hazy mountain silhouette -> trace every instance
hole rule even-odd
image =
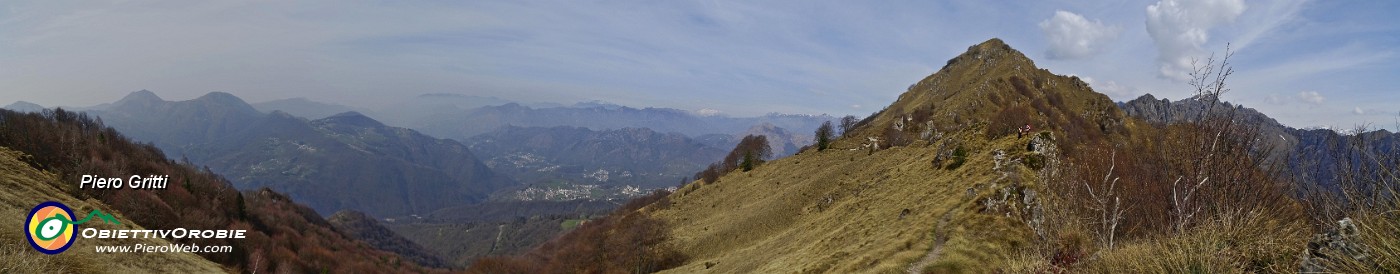
[[[152,142],[174,158],[185,157],[224,175],[240,188],[249,189],[265,186],[284,192],[323,213],[352,209],[380,216],[389,216],[427,212],[446,207],[473,203],[484,200],[494,191],[515,184],[509,178],[496,174],[475,158],[467,148],[456,141],[436,139],[408,129],[391,127],[356,112],[347,112],[316,120],[306,120],[280,111],[264,114],[231,94],[215,92],[189,101],[168,102],[147,91],[134,92],[103,110],[91,111],[107,123],[138,140]]]
[[[633,185],[648,188],[669,187],[724,156],[725,149],[708,146],[679,133],[662,133],[644,128],[628,128],[596,131],[580,127],[524,127],[506,126],[495,131],[469,138],[465,143],[494,169],[518,179],[521,183],[538,184],[557,182],[611,186]]]
[[[18,101],[4,107],[2,109],[6,109],[19,112],[39,112],[45,109],[43,106],[29,102],[25,101]]]
[[[303,97],[275,100],[257,103],[253,103],[252,106],[259,111],[265,113],[270,113],[274,111],[280,111],[288,113],[294,116],[312,119],[318,119],[327,117],[336,114],[353,111],[364,113],[366,110],[361,109],[348,106],[313,101]]]
[[[5,271],[69,273],[103,272],[140,273],[203,273],[235,271],[258,272],[330,272],[345,273],[430,272],[397,255],[377,249],[340,232],[314,211],[273,190],[262,188],[240,192],[223,177],[193,164],[169,160],[156,147],[136,142],[85,114],[63,111],[34,114],[0,110],[0,172],[4,178],[0,183],[6,190],[0,197],[0,213],[21,215],[40,201],[60,201],[77,212],[100,211],[113,215],[114,221],[90,222],[82,226],[87,229],[170,230],[196,229],[244,230],[246,239],[132,237],[83,239],[62,255],[44,255],[30,250],[17,233],[20,220],[10,221],[16,232],[3,234],[4,255],[0,265]],[[96,189],[75,187],[78,177],[85,174],[116,177],[155,174],[169,175],[169,184],[163,189]],[[172,243],[232,247],[226,252],[93,253],[93,245],[131,245],[164,246]],[[162,104],[146,94],[137,94],[129,103],[140,102],[155,107]]]

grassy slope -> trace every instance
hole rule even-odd
[[[170,161],[155,146],[136,144],[117,132],[80,114],[64,111],[23,114],[0,109],[0,145],[29,154],[20,160],[54,174],[56,184],[49,185],[78,197],[94,197],[112,207],[107,212],[124,216],[119,218],[153,229],[244,229],[249,231],[246,239],[191,239],[187,241],[202,245],[232,245],[233,252],[196,254],[239,272],[310,272],[325,271],[350,273],[381,272],[431,272],[436,270],[422,268],[394,254],[375,249],[366,243],[355,241],[336,231],[310,208],[295,203],[287,196],[265,189],[241,193],[235,191],[230,183],[207,170],[199,171],[193,164]],[[74,181],[82,174],[171,174],[171,183],[166,190],[78,190]]]
[[[1049,154],[1049,167],[1037,173],[1019,162],[1030,155],[1025,150],[1027,139],[1017,139],[1012,129],[1026,122],[1051,134],[1065,150],[1099,142],[1134,143],[1158,137],[1136,120],[1125,118],[1108,97],[1092,91],[1083,81],[1036,68],[1028,58],[995,39],[972,47],[935,74],[925,78],[849,137],[838,140],[833,150],[804,153],[769,163],[751,172],[735,172],[712,184],[693,183],[671,195],[672,206],[653,214],[671,224],[672,244],[692,259],[674,272],[759,273],[790,272],[957,272],[986,273],[1001,270],[1045,271],[1049,262],[1033,259],[1028,267],[1024,253],[1051,244],[1037,238],[1025,221],[1029,216],[1025,201],[1026,189],[1050,195],[1042,185],[1065,159]],[[1084,270],[1105,271],[1132,269],[1151,272],[1185,270],[1179,267],[1214,263],[1228,265],[1216,270],[1238,269],[1238,257],[1283,259],[1282,267],[1290,266],[1283,251],[1302,246],[1298,222],[1246,216],[1217,222],[1182,237],[1144,239],[1125,242],[1120,249],[1097,253],[1100,259],[1084,264]],[[957,145],[968,149],[967,163],[955,170],[933,167],[935,156]],[[883,143],[890,141],[889,129],[902,127],[905,138],[929,140],[869,153],[864,147],[872,137]],[[1008,153],[1001,166],[994,162],[993,155],[999,150]],[[1265,239],[1257,235],[1287,234],[1289,238]],[[988,207],[988,199],[1007,201]],[[906,208],[911,213],[903,219],[898,218]],[[1250,228],[1268,224],[1269,229]]]
[[[994,171],[993,152],[1000,149],[1017,157],[1028,141],[1014,136],[990,139],[983,133],[989,118],[1008,105],[1029,108],[1034,115],[1023,118],[1039,127],[1058,132],[1077,126],[1069,121],[1071,116],[1094,123],[1111,123],[1122,116],[1106,96],[1093,92],[1081,81],[1037,69],[1028,58],[995,39],[972,47],[935,74],[914,85],[893,104],[850,137],[839,140],[832,151],[809,152],[775,161],[749,173],[735,172],[710,185],[686,187],[672,196],[673,206],[656,214],[671,223],[675,244],[692,259],[674,271],[700,271],[713,262],[711,270],[722,272],[903,272],[912,265],[985,272],[989,261],[1005,261],[1033,235],[1027,227],[1011,212],[980,213],[985,209],[977,201],[1003,196],[1000,191],[1032,186],[1038,179],[1034,172],[1018,164]],[[930,111],[931,131],[943,133],[943,138],[869,153],[861,148],[868,138],[885,138],[884,131],[921,108]],[[932,163],[939,151],[959,145],[968,149],[968,161],[959,169],[935,168]],[[1046,101],[1053,94],[1061,103],[1032,109],[1034,100]],[[1029,92],[1017,91],[1012,76],[1022,79]],[[902,210],[909,209],[909,215],[899,220]]]
[[[937,72],[915,83],[892,104],[872,118],[870,123],[857,130],[853,141],[864,142],[869,137],[882,138],[881,133],[903,120],[907,121],[919,109],[929,110],[934,132],[950,132],[976,130],[991,124],[999,112],[1011,107],[1026,108],[1029,112],[1007,128],[996,128],[998,132],[1014,134],[1013,128],[1029,122],[1038,130],[1044,129],[1062,132],[1073,129],[1087,131],[1086,126],[1101,126],[1108,131],[1122,133],[1113,129],[1125,124],[1124,114],[1108,96],[1093,91],[1086,83],[1075,77],[1056,75],[1047,70],[1036,68],[1034,62],[997,38],[971,47],[964,53],[952,59]],[[1082,124],[1075,120],[1084,120]]]
[[[1006,258],[1011,255],[995,253],[1026,241],[1030,232],[1012,216],[977,213],[980,208],[974,201],[997,194],[993,185],[1004,186],[1033,175],[1029,169],[1017,166],[1001,171],[993,170],[993,150],[1011,151],[1024,145],[1012,137],[989,142],[970,137],[965,146],[979,148],[970,150],[967,162],[960,168],[949,170],[931,165],[937,144],[924,143],[878,151],[868,156],[865,150],[831,150],[819,153],[807,152],[773,162],[747,173],[736,172],[722,178],[719,182],[695,188],[694,184],[672,195],[673,206],[655,214],[670,222],[676,246],[692,258],[686,265],[672,270],[683,272],[701,271],[710,262],[715,273],[776,272],[900,272],[926,256],[939,242],[941,254],[932,260],[933,265],[963,262],[970,267],[989,259]],[[899,218],[904,208],[911,212],[904,219]]]
[[[81,226],[103,229],[143,229],[110,207],[94,199],[79,200],[58,189],[57,185],[71,182],[59,182],[53,174],[36,170],[18,159],[21,153],[0,146],[0,188],[6,191],[0,191],[0,216],[12,216],[4,219],[0,232],[0,265],[0,272],[7,273],[143,273],[200,273],[227,272],[220,266],[191,253],[129,253],[97,254],[94,250],[95,245],[129,245],[140,243],[147,245],[165,245],[169,243],[163,239],[92,239],[78,238],[76,243],[65,252],[57,255],[46,255],[33,250],[24,238],[24,218],[34,206],[44,201],[57,201],[67,205],[80,215],[96,208],[113,215],[123,224],[117,225],[98,221],[90,222]]]

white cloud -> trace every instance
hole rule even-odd
[[[703,108],[696,111],[695,112],[697,115],[702,116],[714,116],[722,114],[723,112],[715,109],[707,108]]]
[[[1325,97],[1315,91],[1303,91],[1298,94],[1298,99],[1303,102],[1316,105],[1321,104],[1325,101]]]
[[[1272,34],[1275,30],[1296,18],[1307,0],[1275,0],[1277,1],[1258,2],[1251,10],[1250,14],[1241,15],[1238,23],[1241,27],[1240,33],[1233,39],[1232,46],[1236,49],[1245,49],[1259,39]]]
[[[1278,61],[1255,68],[1249,73],[1241,74],[1239,83],[1249,86],[1256,86],[1277,83],[1282,79],[1296,79],[1316,77],[1320,74],[1330,72],[1352,70],[1371,65],[1393,62],[1396,57],[1400,57],[1400,53],[1393,49],[1358,43],[1349,43],[1329,50],[1308,52],[1289,56],[1280,56]]]
[[[1076,77],[1088,84],[1092,86],[1095,82],[1093,78],[1092,77],[1084,76],[1072,73],[1068,74],[1067,75],[1067,76],[1074,77]]]
[[[1053,17],[1039,23],[1039,25],[1049,42],[1048,57],[1052,59],[1080,59],[1090,57],[1105,50],[1105,46],[1116,39],[1121,31],[1121,27],[1105,25],[1098,20],[1091,21],[1080,15],[1069,11],[1058,10]]]
[[[1146,7],[1146,28],[1158,48],[1159,75],[1164,77],[1179,80],[1189,80],[1188,74],[1192,68],[1191,60],[1203,56],[1201,46],[1209,40],[1209,30],[1217,25],[1232,22],[1246,10],[1243,0],[1163,0]]]
[[[1318,92],[1314,91],[1303,91],[1293,96],[1277,94],[1270,94],[1264,97],[1263,102],[1274,105],[1287,105],[1289,102],[1294,101],[1300,102],[1305,104],[1320,105],[1325,102],[1326,98]]]
[[[1112,97],[1123,98],[1130,98],[1141,94],[1142,93],[1137,87],[1122,85],[1113,80],[1110,80],[1102,82],[1104,83],[1094,86],[1103,93]]]
[[[1359,115],[1394,118],[1398,113],[1382,109],[1376,108],[1365,108],[1358,106],[1352,110],[1352,114]]]

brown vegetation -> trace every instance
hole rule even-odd
[[[48,255],[36,251],[29,245],[21,216],[26,216],[33,206],[45,201],[55,201],[68,205],[77,215],[98,210],[111,214],[122,223],[90,222],[83,224],[82,228],[111,229],[144,229],[107,205],[97,200],[76,198],[58,189],[62,185],[71,183],[61,181],[52,173],[35,169],[20,160],[30,158],[21,152],[0,147],[0,190],[0,216],[14,216],[0,222],[0,273],[210,273],[227,272],[224,267],[191,253],[98,253],[95,247],[99,246],[143,244],[149,246],[169,245],[168,240],[157,238],[103,238],[79,239],[60,255]]]
[[[839,127],[841,132],[841,137],[849,136],[855,129],[857,124],[860,120],[856,117],[852,115],[848,115],[841,118],[839,123]]]
[[[1006,107],[993,116],[988,125],[984,129],[984,133],[990,138],[1001,138],[1015,133],[1022,126],[1029,123],[1032,116],[1029,108],[1023,105],[1017,105]]]
[[[746,135],[722,161],[712,164],[706,169],[696,174],[695,177],[707,183],[714,183],[723,175],[735,170],[749,171],[766,161],[772,156],[772,150],[768,143],[767,138],[763,135]]]
[[[583,223],[565,235],[545,243],[527,254],[516,256],[490,257],[479,259],[468,269],[468,273],[650,273],[674,267],[684,262],[686,258],[666,244],[669,229],[666,223],[645,214],[644,208],[655,210],[669,205],[668,192],[659,190],[648,195],[631,200],[608,216]]]
[[[228,245],[233,247],[233,253],[198,253],[202,257],[237,270],[265,273],[271,270],[295,272],[331,271],[340,273],[389,272],[421,272],[426,270],[391,253],[380,251],[335,232],[322,218],[309,208],[294,203],[285,196],[266,189],[241,194],[223,177],[188,162],[177,163],[168,159],[154,145],[134,143],[120,133],[83,114],[58,110],[24,114],[6,110],[0,111],[0,145],[28,154],[26,164],[55,173],[64,182],[76,182],[83,173],[105,176],[148,175],[153,174],[169,175],[170,181],[166,190],[123,189],[78,189],[76,183],[59,185],[64,191],[80,199],[95,198],[111,206],[126,217],[148,229],[248,229],[247,239],[181,239],[176,242],[197,244],[201,246]]]
[[[1336,166],[1313,166],[1312,168],[1331,169],[1341,175],[1336,185],[1330,186],[1326,185],[1314,186],[1302,191],[1308,206],[1309,218],[1317,230],[1301,256],[1303,261],[1299,271],[1308,272],[1375,273],[1400,271],[1400,242],[1395,235],[1400,235],[1400,171],[1400,155],[1386,154],[1382,151],[1367,146],[1368,139],[1363,133],[1349,136],[1335,136],[1326,142],[1335,151],[1350,151],[1318,162],[1333,162]],[[1365,132],[1370,131],[1364,126],[1359,126],[1355,132]]]
[[[1297,265],[1292,251],[1301,246],[1305,231],[1303,204],[1291,198],[1289,182],[1281,178],[1263,160],[1272,150],[1258,139],[1258,126],[1238,123],[1233,108],[1222,111],[1208,111],[1193,123],[1137,127],[1135,136],[1110,143],[1084,143],[1065,156],[1067,164],[1059,175],[1042,178],[1050,194],[1045,203],[1046,221],[1036,229],[1039,237],[1033,251],[1042,263],[1032,268],[1046,271],[1207,272],[1238,271],[1261,272],[1292,271]],[[1231,72],[1227,56],[1220,63],[1208,62],[1204,68],[1198,68],[1194,85],[1199,96],[1213,100],[1226,91],[1223,84]],[[1093,238],[1094,245],[1070,244]],[[1098,258],[1091,261],[1072,259],[1089,257]]]

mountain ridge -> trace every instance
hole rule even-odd
[[[282,191],[326,214],[345,209],[353,209],[381,216],[393,216],[430,212],[437,209],[485,200],[492,192],[515,184],[512,180],[493,172],[479,161],[465,146],[455,141],[432,138],[409,129],[390,127],[358,112],[351,111],[316,120],[309,120],[280,111],[264,114],[230,93],[212,92],[192,100],[171,102],[158,100],[153,92],[137,91],[105,110],[88,111],[136,139],[154,143],[172,157],[180,156],[205,165],[227,176],[241,189],[253,189],[267,185]]]
[[[1053,272],[1066,270],[1109,271],[1117,264],[1142,263],[1135,271],[1153,272],[1155,259],[1175,260],[1187,255],[1169,252],[1198,248],[1198,232],[1161,241],[1181,248],[1161,250],[1159,242],[1122,240],[1125,247],[1094,254],[1078,246],[1110,247],[1110,242],[1071,233],[1101,233],[1095,229],[1077,230],[1074,225],[1050,226],[1082,218],[1079,207],[1094,208],[1087,200],[1107,188],[1130,188],[1134,192],[1123,194],[1136,217],[1123,222],[1141,236],[1148,229],[1166,230],[1160,218],[1171,206],[1151,193],[1171,193],[1171,176],[1191,167],[1163,151],[1190,147],[1192,127],[1156,127],[1125,114],[1114,102],[1076,77],[1052,74],[998,39],[990,39],[953,58],[937,72],[917,82],[888,107],[857,124],[856,129],[825,150],[811,149],[761,165],[748,172],[730,172],[712,183],[693,181],[663,200],[637,212],[669,223],[667,244],[691,259],[665,273],[713,271],[738,273],[757,272]],[[1252,182],[1261,189],[1235,205],[1273,216],[1297,216],[1297,204],[1275,199],[1284,192],[1272,192],[1273,181],[1257,180],[1262,172],[1232,170],[1210,179],[1231,182],[1210,193],[1243,193],[1234,182]],[[1307,243],[1304,235],[1294,232],[1307,226],[1291,218],[1260,227],[1258,233],[1278,236],[1270,239],[1248,238],[1248,246],[1284,242],[1290,253]],[[1254,253],[1190,261],[1213,266],[1245,262],[1288,263]],[[1114,187],[1100,172],[1107,170],[1109,177],[1122,176],[1125,186]],[[1218,246],[1211,237],[1202,249]],[[1229,163],[1250,161],[1243,156]],[[1029,133],[1017,129],[1032,125]],[[1100,255],[1100,260],[1079,260]]]
[[[671,186],[723,156],[723,149],[707,146],[680,133],[663,133],[644,128],[628,128],[604,130],[593,130],[581,127],[558,126],[554,127],[528,127],[504,126],[494,131],[471,138],[466,141],[471,150],[481,152],[493,168],[513,175],[528,184],[546,184],[560,180],[583,184],[593,184],[617,187],[629,185],[647,188],[662,188]]]
[[[432,272],[390,253],[376,249],[337,232],[311,208],[296,203],[287,196],[265,188],[240,192],[222,177],[187,161],[179,162],[168,159],[153,145],[136,143],[120,132],[83,113],[56,110],[40,114],[0,110],[0,166],[9,171],[0,173],[9,182],[16,176],[44,179],[0,193],[0,201],[12,196],[33,199],[63,194],[76,198],[58,199],[77,207],[92,206],[112,215],[127,227],[139,226],[154,230],[194,229],[203,230],[228,229],[247,231],[246,238],[231,239],[211,238],[182,238],[172,240],[177,243],[204,246],[230,246],[228,252],[161,253],[157,254],[128,253],[136,257],[109,253],[114,261],[103,261],[99,264],[80,264],[61,267],[55,272],[244,272],[376,272],[403,271]],[[162,189],[103,189],[81,188],[75,183],[85,174],[120,176],[124,174],[160,174],[169,176],[169,184]],[[71,261],[97,257],[79,256],[94,249],[68,250],[59,261]],[[212,270],[197,262],[178,259],[187,255],[195,256],[224,265]],[[37,170],[13,172],[10,157],[24,163],[20,169]],[[27,187],[41,187],[46,184],[52,187],[37,194],[23,190]],[[6,254],[0,265],[11,263],[9,250],[0,250]],[[83,239],[77,243],[102,243],[103,239]],[[117,240],[121,245],[153,241]],[[9,234],[21,229],[4,229],[0,234]],[[108,226],[100,221],[83,225]],[[141,264],[138,268],[129,268],[130,263]],[[164,261],[157,258],[174,258],[178,260]],[[18,206],[33,206],[21,201]],[[24,176],[41,172],[42,176]],[[5,247],[25,245],[17,243]]]
[[[1337,186],[1342,178],[1337,170],[1327,167],[1336,167],[1350,155],[1361,153],[1374,153],[1378,155],[1390,155],[1400,151],[1400,133],[1392,133],[1385,129],[1347,134],[1330,129],[1299,129],[1284,125],[1255,109],[1223,102],[1215,110],[1222,113],[1234,110],[1236,120],[1242,123],[1258,126],[1260,139],[1273,149],[1268,157],[1271,163],[1276,163],[1286,167],[1283,171],[1304,187],[1318,186],[1329,188]],[[1117,104],[1129,115],[1156,124],[1190,123],[1198,120],[1206,110],[1206,103],[1198,98],[1186,98],[1179,100],[1158,99],[1149,93],[1135,99]]]

